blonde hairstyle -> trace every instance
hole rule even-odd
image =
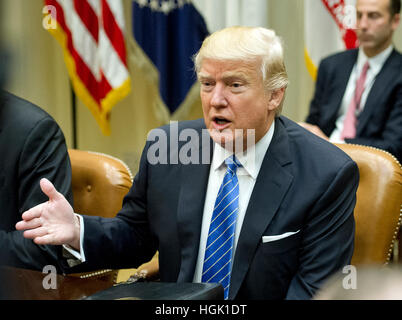
[[[260,27],[250,27],[236,26],[223,29],[212,34],[205,39],[199,51],[194,57],[195,69],[198,75],[204,59],[223,60],[239,60],[253,62],[259,61],[261,65],[262,80],[267,91],[272,91],[287,87],[289,82],[284,62],[283,48],[281,39],[277,36],[273,30]],[[283,105],[283,99],[275,115],[279,116]]]

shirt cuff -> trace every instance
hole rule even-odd
[[[68,252],[66,257],[68,258],[67,261],[70,267],[77,265],[86,261],[83,245],[84,231],[84,221],[82,216],[77,214],[74,214],[79,218],[80,224],[80,250],[79,252],[68,245],[63,245],[63,249]]]

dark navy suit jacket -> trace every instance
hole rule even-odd
[[[363,110],[359,115],[355,139],[346,139],[346,142],[371,146],[386,150],[402,161],[402,55],[394,49],[377,76],[368,96]],[[350,75],[358,55],[358,49],[338,53],[322,60],[319,67],[314,96],[310,105],[310,110],[306,122],[317,125],[329,137],[334,129],[337,117]]]
[[[307,131],[285,117],[276,118],[274,135],[264,159],[250,199],[237,245],[231,277],[230,299],[309,299],[329,275],[349,264],[353,251],[355,194],[359,180],[357,165],[340,149]],[[157,142],[148,141],[143,152],[139,169],[131,189],[124,200],[122,209],[115,219],[84,216],[84,249],[87,262],[68,270],[73,272],[104,267],[110,268],[134,267],[148,260],[159,249],[160,277],[163,282],[192,282],[194,274],[199,246],[203,209],[209,174],[210,164],[150,164],[147,155]],[[179,136],[183,129],[194,128],[201,138],[201,130],[206,128],[203,120],[179,122]],[[213,142],[209,137],[194,145],[201,158],[203,149],[213,150]],[[291,236],[275,241],[263,243],[262,237],[281,234],[299,231]],[[188,142],[181,141],[171,152],[176,152]],[[169,143],[169,126],[161,128],[167,133]],[[169,154],[169,148],[160,151]]]
[[[21,231],[15,231],[15,224],[20,220],[23,212],[39,204],[48,200],[45,194],[41,191],[39,183],[41,178],[47,178],[54,184],[58,191],[64,195],[71,204],[73,200],[71,186],[71,167],[64,136],[58,125],[51,116],[43,110],[29,102],[4,91],[0,91],[0,265],[4,264],[18,267],[41,270],[47,265],[54,265],[60,272],[57,246],[37,246],[32,240],[24,238]]]

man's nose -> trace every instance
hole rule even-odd
[[[359,29],[366,30],[368,27],[368,19],[367,15],[365,15],[363,14],[357,21],[357,29]]]
[[[225,94],[225,88],[223,84],[217,84],[214,89],[213,92],[211,100],[211,106],[216,107],[214,108],[225,107],[229,104],[228,103]]]

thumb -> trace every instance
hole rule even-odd
[[[40,185],[41,189],[45,195],[46,194],[49,198],[49,200],[56,200],[60,198],[61,197],[60,195],[53,185],[48,179],[44,178],[43,177],[40,181]]]

